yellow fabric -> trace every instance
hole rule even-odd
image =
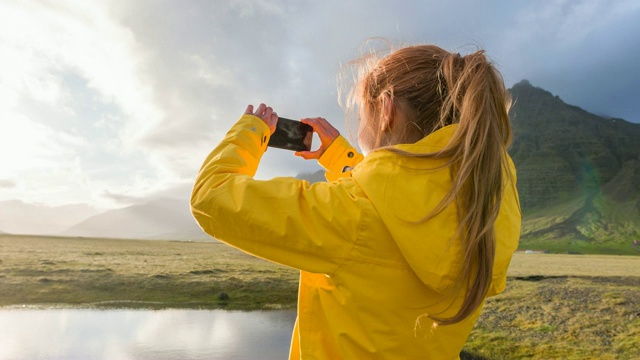
[[[334,181],[341,177],[349,176],[352,168],[354,167],[363,160],[363,156],[356,151],[341,134],[326,150],[319,160],[319,163],[325,167],[326,171],[325,176],[328,181]]]
[[[459,243],[453,237],[457,224],[455,208],[451,207],[427,222],[413,223],[429,213],[449,189],[451,181],[448,169],[435,170],[437,161],[402,156],[386,151],[373,152],[364,158],[348,154],[354,150],[341,136],[333,143],[320,160],[332,181],[312,184],[293,178],[276,178],[265,182],[252,179],[269,138],[269,129],[259,118],[245,114],[207,158],[198,175],[191,199],[192,213],[204,231],[224,242],[259,257],[301,270],[297,318],[291,346],[290,359],[456,359],[480,313],[480,309],[460,324],[435,327],[425,313],[448,317],[456,312],[462,299],[442,300],[454,287],[461,255]],[[491,295],[504,290],[508,265],[519,239],[520,213],[515,186],[515,170],[510,163],[511,183],[506,189],[496,226],[497,246]],[[456,128],[449,125],[414,144],[398,146],[404,150],[414,152],[429,152],[442,148]],[[355,165],[352,171],[342,171]]]

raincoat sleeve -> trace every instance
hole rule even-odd
[[[325,176],[328,181],[333,181],[339,178],[351,176],[351,170],[364,159],[363,155],[359,154],[353,146],[341,135],[335,139],[320,158],[319,161],[320,165],[326,169]]]
[[[252,179],[270,136],[269,128],[262,120],[252,115],[245,115],[232,128],[221,142],[208,156],[199,172],[191,197],[191,211],[201,228],[216,239],[259,257],[309,272],[332,274],[349,254],[361,225],[365,198],[353,194],[358,188],[354,181],[322,182],[310,185],[308,181],[283,177],[264,181]]]

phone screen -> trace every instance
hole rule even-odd
[[[299,121],[280,117],[279,116],[275,132],[271,135],[268,146],[294,151],[310,151],[313,135],[313,128],[310,126]]]

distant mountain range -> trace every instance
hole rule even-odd
[[[213,240],[203,232],[195,222],[190,212],[189,199],[180,199],[162,198],[142,204],[133,205],[125,208],[108,211],[91,217],[55,235],[74,237],[92,237],[98,234],[102,237],[137,239],[178,240]]]
[[[142,204],[138,204],[115,210],[101,211],[85,205],[71,205],[60,207],[51,207],[24,203],[19,201],[10,201],[0,202],[0,233],[61,236],[74,237],[90,237],[136,239],[183,240],[213,240],[202,231],[190,215],[188,199],[161,198]]]
[[[100,210],[92,208],[87,205],[82,204],[59,206],[55,207],[25,203],[17,200],[0,201],[0,231],[7,233],[42,235],[49,235],[59,233],[80,222],[101,212]]]
[[[565,103],[558,97],[524,80],[510,88],[514,101],[510,113],[514,131],[514,142],[510,151],[518,171],[518,186],[523,214],[521,249],[547,250],[553,252],[640,254],[640,125],[620,119],[597,116]],[[52,208],[11,201],[0,202],[0,230],[9,233],[24,233],[66,236],[189,240],[211,240],[199,228],[191,216],[187,199],[172,199],[164,198],[120,209],[103,212],[81,205]],[[323,173],[319,171],[311,174],[299,174],[299,178],[314,182],[324,180]]]

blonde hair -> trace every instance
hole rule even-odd
[[[422,220],[427,221],[455,202],[459,221],[457,233],[462,242],[463,264],[457,287],[466,286],[464,300],[458,312],[450,318],[440,318],[429,314],[428,316],[442,325],[457,323],[471,315],[483,302],[492,280],[495,251],[495,237],[494,224],[497,218],[506,181],[508,159],[506,151],[511,142],[512,135],[508,112],[511,101],[500,74],[486,58],[482,50],[463,56],[431,45],[404,47],[377,61],[372,56],[358,62],[360,72],[356,84],[347,97],[349,109],[359,105],[366,115],[367,127],[378,127],[384,114],[385,102],[391,101],[396,111],[401,111],[407,120],[400,137],[383,145],[379,130],[376,142],[378,150],[391,151],[402,155],[433,159],[445,159],[451,173],[452,187],[436,208]],[[415,142],[441,128],[452,124],[459,124],[448,146],[437,152],[424,154],[406,152],[386,145]]]

